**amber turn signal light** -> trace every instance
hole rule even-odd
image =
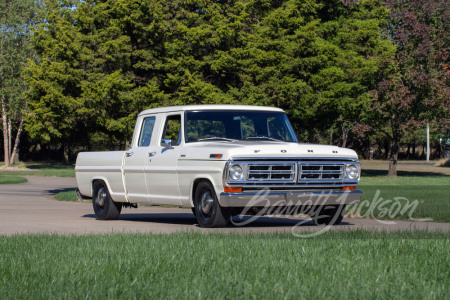
[[[210,158],[222,158],[223,155],[221,154],[210,154]]]
[[[352,190],[356,190],[356,186],[345,186],[344,185],[343,190],[352,191]]]
[[[224,192],[231,193],[238,193],[242,192],[242,187],[224,187]]]

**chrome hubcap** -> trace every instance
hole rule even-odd
[[[98,206],[103,207],[105,202],[105,200],[107,196],[104,188],[100,188],[97,194],[96,201],[96,202]]]
[[[202,212],[206,215],[207,215],[211,212],[213,204],[213,199],[210,192],[208,191],[203,194],[201,200],[201,204]]]

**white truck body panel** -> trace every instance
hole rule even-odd
[[[103,180],[107,185],[111,195],[115,201],[122,202],[126,201],[126,196],[122,172],[122,167],[125,151],[111,151],[105,152],[83,152],[78,154],[75,170],[78,188],[81,194],[92,198],[92,184],[94,180]]]

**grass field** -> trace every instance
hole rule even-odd
[[[434,165],[439,162],[437,160],[428,162],[421,160],[399,160],[397,167],[398,175],[401,176],[437,176],[450,175],[450,167],[438,167]],[[381,176],[386,176],[388,172],[389,161],[385,160],[361,160],[360,162],[363,170],[367,173],[366,174],[370,172],[372,175],[375,173]]]
[[[400,233],[383,233],[356,231],[326,233],[318,238],[300,239],[288,234],[264,235],[233,235],[186,233],[168,235],[128,234],[73,236],[27,235],[0,238],[0,293],[3,299],[80,299],[84,298],[103,299],[165,298],[178,299],[285,299],[312,298],[323,299],[336,298],[445,299],[450,292],[450,261],[447,256],[450,245],[449,234],[420,232]]]
[[[417,208],[413,210],[411,217],[417,219],[425,219],[443,222],[450,222],[450,177],[446,176],[406,176],[394,178],[387,178],[384,176],[363,176],[358,188],[363,190],[362,201],[367,200],[370,204],[378,203],[382,204],[383,200],[391,200],[392,202],[385,206],[377,205],[377,207],[370,216],[385,219],[390,218],[387,216],[383,216],[383,210],[392,208],[395,212],[394,202],[400,203],[403,208],[406,203],[412,204],[415,200],[418,203]],[[403,215],[398,214],[394,217],[397,219],[408,219],[410,210],[406,210],[409,212]],[[368,208],[366,205],[361,211],[361,215],[367,214]],[[347,211],[351,210],[350,206]],[[397,197],[398,201],[394,201]]]
[[[0,175],[25,175],[44,176],[67,177],[75,177],[74,166],[55,162],[35,162],[29,163],[19,165],[25,170],[18,170],[11,171],[0,168]],[[31,169],[27,171],[26,169]]]
[[[14,176],[10,176],[0,175],[0,184],[13,184],[27,182],[27,179],[22,177]]]
[[[182,233],[166,235],[138,234],[87,235],[79,236],[32,235],[0,236],[0,296],[5,299],[79,299],[83,298],[102,299],[166,298],[173,299],[228,299],[233,298],[270,299],[312,299],[346,298],[415,299],[447,299],[450,292],[450,262],[449,257],[450,233],[415,231],[410,232],[330,231],[316,237],[307,239],[298,238],[290,234],[218,234],[208,230],[203,233]],[[412,217],[417,218],[431,218],[435,221],[450,221],[449,176],[426,171],[427,167],[419,166],[415,170],[403,171],[397,179],[386,178],[381,170],[371,169],[364,171],[359,188],[363,190],[363,199],[372,203],[375,194],[384,199],[403,197],[411,201],[418,200],[419,204]],[[77,201],[75,191],[67,191],[53,196],[59,201]]]
[[[66,191],[60,192],[58,193],[53,196],[54,199],[60,201],[78,201],[75,190],[68,190],[70,191]]]

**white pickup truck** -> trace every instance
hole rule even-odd
[[[80,198],[92,198],[94,211],[98,220],[117,219],[123,207],[137,207],[137,203],[191,207],[201,227],[222,227],[227,225],[233,215],[248,214],[258,215],[279,213],[296,214],[300,212],[309,214],[317,224],[337,224],[341,222],[345,205],[359,202],[362,192],[356,189],[360,175],[360,166],[356,153],[352,150],[333,146],[299,143],[285,112],[280,108],[234,105],[195,105],[169,107],[146,110],[139,114],[136,124],[131,146],[128,151],[100,152],[82,152],[78,154],[75,170],[78,187],[77,193]]]

